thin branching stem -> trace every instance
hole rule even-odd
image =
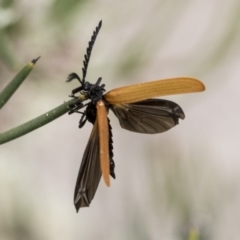
[[[66,102],[42,115],[23,124],[19,126],[0,134],[0,144],[1,144],[5,143],[22,136],[52,121],[61,116],[69,111],[69,107],[67,107],[71,104],[73,104],[76,99],[72,99],[67,102]]]
[[[29,74],[33,68],[35,64],[40,57],[37,57],[39,58],[34,59],[21,70],[12,80],[0,93],[0,109],[4,106],[14,93],[19,87]]]

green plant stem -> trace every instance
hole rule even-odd
[[[26,78],[33,68],[35,64],[39,58],[39,57],[35,59],[34,59],[21,70],[12,80],[2,91],[0,94],[0,109],[3,107],[14,93]]]
[[[61,116],[69,111],[69,109],[68,105],[72,104],[72,103],[77,100],[73,99],[68,101],[42,115],[19,126],[0,134],[0,144],[1,144],[5,143],[22,136],[52,121]]]

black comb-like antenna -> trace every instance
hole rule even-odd
[[[93,34],[90,41],[89,40],[88,46],[86,52],[86,54],[84,56],[82,72],[82,81],[80,78],[76,73],[73,73],[69,74],[66,81],[69,82],[73,80],[73,79],[77,79],[81,84],[82,85],[84,84],[87,71],[88,64],[90,59],[92,49],[95,42],[97,36],[102,25],[102,20],[101,20],[93,33]]]
[[[91,54],[92,49],[98,34],[100,29],[102,25],[102,20],[101,20],[93,33],[93,34],[90,41],[89,40],[87,51],[86,49],[86,54],[84,56],[82,72],[82,83],[86,82],[85,81],[85,78],[87,73],[87,69]]]

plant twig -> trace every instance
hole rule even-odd
[[[23,124],[19,126],[0,134],[0,144],[2,144],[22,136],[54,120],[69,111],[69,107],[68,106],[73,103],[77,99],[72,99],[67,102],[64,103],[42,115]]]
[[[0,109],[2,108],[14,93],[26,78],[33,68],[35,64],[40,57],[39,57],[35,59],[34,59],[21,70],[12,80],[2,91],[0,94]]]

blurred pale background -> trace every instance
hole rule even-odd
[[[184,110],[186,117],[178,126],[166,133],[155,135],[144,135],[132,133],[122,129],[114,115],[110,114],[114,138],[114,156],[117,177],[108,188],[101,182],[90,208],[81,209],[77,215],[73,203],[73,193],[76,179],[83,153],[92,127],[89,123],[82,129],[78,129],[79,114],[66,115],[30,134],[0,146],[0,239],[71,240],[79,239],[90,240],[101,239],[110,240],[131,239],[144,240],[148,239],[179,240],[188,239],[188,230],[193,229],[199,232],[199,239],[234,240],[240,238],[240,151],[238,146],[240,138],[239,123],[240,113],[239,108],[240,64],[240,2],[236,0],[223,1],[215,0],[180,0],[118,1],[102,0],[98,1],[62,0],[0,0],[0,90],[4,87],[21,68],[38,55],[42,55],[34,70],[0,113],[0,132],[5,131],[29,120],[57,106],[67,100],[72,89],[77,86],[77,82],[65,83],[67,75],[74,71],[81,74],[83,56],[92,33],[101,18],[104,24],[94,47],[88,71],[87,80],[94,82],[101,76],[109,91],[113,88],[134,83],[179,76],[192,76],[202,80],[208,89],[202,93],[171,96],[166,98],[177,102]]]

